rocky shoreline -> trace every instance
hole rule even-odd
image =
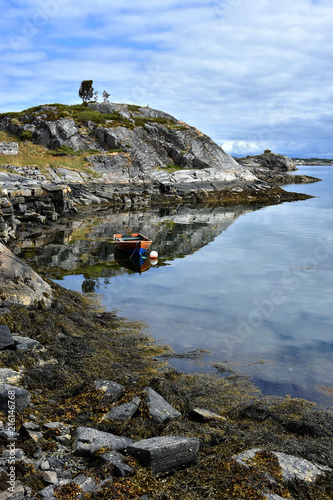
[[[183,374],[170,368],[166,360],[174,354],[169,347],[154,342],[144,331],[144,325],[121,318],[114,313],[101,310],[95,298],[69,291],[38,275],[0,242],[0,441],[1,447],[0,500],[40,499],[139,499],[143,500],[194,499],[228,499],[279,500],[283,498],[325,500],[333,497],[333,413],[302,399],[263,397],[248,378],[236,374]],[[63,217],[73,217],[84,206],[136,207],[171,206],[194,203],[206,206],[253,206],[305,199],[309,196],[285,191],[278,185],[297,179],[289,173],[296,168],[289,158],[268,152],[250,159],[234,160],[202,133],[162,112],[136,106],[110,104],[89,107],[52,105],[0,116],[0,132],[19,138],[18,148],[8,141],[0,152],[11,160],[2,165],[0,176],[0,237],[4,243],[12,241],[21,233],[28,234],[37,227],[57,225]],[[24,145],[34,151],[37,144],[39,155],[48,157],[50,147],[59,156],[85,153],[88,167],[80,170],[62,165],[61,158],[44,168],[33,165],[19,165],[13,159]],[[319,179],[299,176],[299,182],[313,182]]]
[[[0,289],[3,305],[0,309],[0,439],[2,448],[0,478],[0,499],[77,498],[161,499],[247,498],[277,500],[283,498],[327,499],[332,497],[333,487],[333,417],[332,412],[317,408],[315,404],[302,399],[263,397],[248,378],[234,374],[230,376],[199,374],[182,374],[168,367],[166,361],[172,353],[168,347],[156,343],[145,334],[142,325],[131,322],[100,310],[96,301],[66,290],[47,279],[35,284],[35,273],[1,245]],[[6,288],[6,276],[17,285],[15,291]],[[43,285],[44,300],[38,300],[33,294],[41,293]],[[31,291],[27,299],[27,286]]]

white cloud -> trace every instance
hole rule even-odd
[[[274,147],[290,148],[280,153],[310,151],[315,155],[331,153],[332,120],[328,112],[331,105],[332,53],[331,20],[333,16],[333,5],[326,0],[314,3],[310,0],[270,2],[266,0],[215,0],[211,2],[164,0],[156,4],[143,0],[125,4],[119,0],[110,3],[105,0],[81,1],[79,5],[73,0],[48,0],[42,2],[31,0],[27,2],[8,2],[0,24],[0,46],[2,57],[2,89],[0,104],[2,111],[35,105],[54,96],[53,101],[78,102],[77,92],[81,79],[92,78],[96,89],[107,89],[115,101],[134,102],[165,110],[199,128],[221,144],[229,144],[233,152],[249,147],[254,151],[263,145],[272,151]],[[16,36],[17,46],[11,42]]]

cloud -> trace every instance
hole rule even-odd
[[[114,101],[149,105],[166,111],[200,129],[221,144],[228,144],[234,154],[243,154],[245,147],[257,152],[264,145],[267,149],[286,148],[276,152],[296,155],[328,156],[331,152],[332,121],[328,112],[332,98],[331,86],[333,69],[331,63],[332,46],[331,25],[333,5],[326,0],[319,1],[303,0],[272,2],[265,0],[234,0],[192,1],[162,0],[157,4],[142,0],[125,4],[117,0],[110,3],[105,0],[81,1],[79,5],[73,0],[7,1],[0,24],[0,43],[2,67],[2,89],[0,105],[2,111],[8,111],[41,103],[50,100],[71,103],[79,101],[77,93],[82,79],[93,78],[96,90],[107,89]]]

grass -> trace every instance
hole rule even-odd
[[[8,172],[8,168],[4,168],[4,165],[10,165],[18,167],[29,166],[37,166],[40,170],[42,174],[47,175],[49,167],[54,168],[60,167],[81,172],[84,172],[94,177],[100,177],[96,172],[89,168],[89,163],[84,159],[90,151],[75,151],[70,148],[59,148],[61,156],[57,157],[59,153],[49,150],[42,146],[35,144],[30,141],[19,141],[19,155],[6,155],[0,156],[0,170]],[[0,132],[0,140],[10,142],[14,140],[8,133]],[[98,150],[91,150],[91,152],[95,152]]]

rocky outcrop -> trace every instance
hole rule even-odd
[[[30,307],[50,307],[52,303],[52,291],[50,286],[26,264],[15,256],[10,250],[0,243],[0,307],[8,307],[14,304]]]
[[[259,179],[263,181],[268,182],[271,184],[287,184],[310,183],[319,181],[320,179],[311,176],[303,175],[291,175],[291,172],[297,170],[296,164],[293,160],[286,156],[270,152],[266,152],[260,155],[249,156],[245,158],[236,158],[238,163],[249,170]]]
[[[0,142],[0,156],[1,154],[8,155],[17,155],[18,153],[18,143],[16,142],[12,142],[8,143],[4,142]]]
[[[166,113],[146,107],[109,103],[90,103],[88,107],[56,105],[42,106],[16,114],[0,116],[0,129],[22,138],[27,138],[50,149],[67,148],[77,151],[87,151],[86,160],[93,175],[57,167],[50,168],[47,177],[57,183],[65,182],[71,187],[74,198],[81,203],[105,202],[112,205],[133,204],[205,203],[226,204],[252,203],[256,201],[273,203],[300,198],[301,194],[285,193],[256,175],[256,170],[272,168],[279,171],[294,168],[291,160],[279,155],[262,155],[255,163],[239,162],[226,153],[205,134]]]

